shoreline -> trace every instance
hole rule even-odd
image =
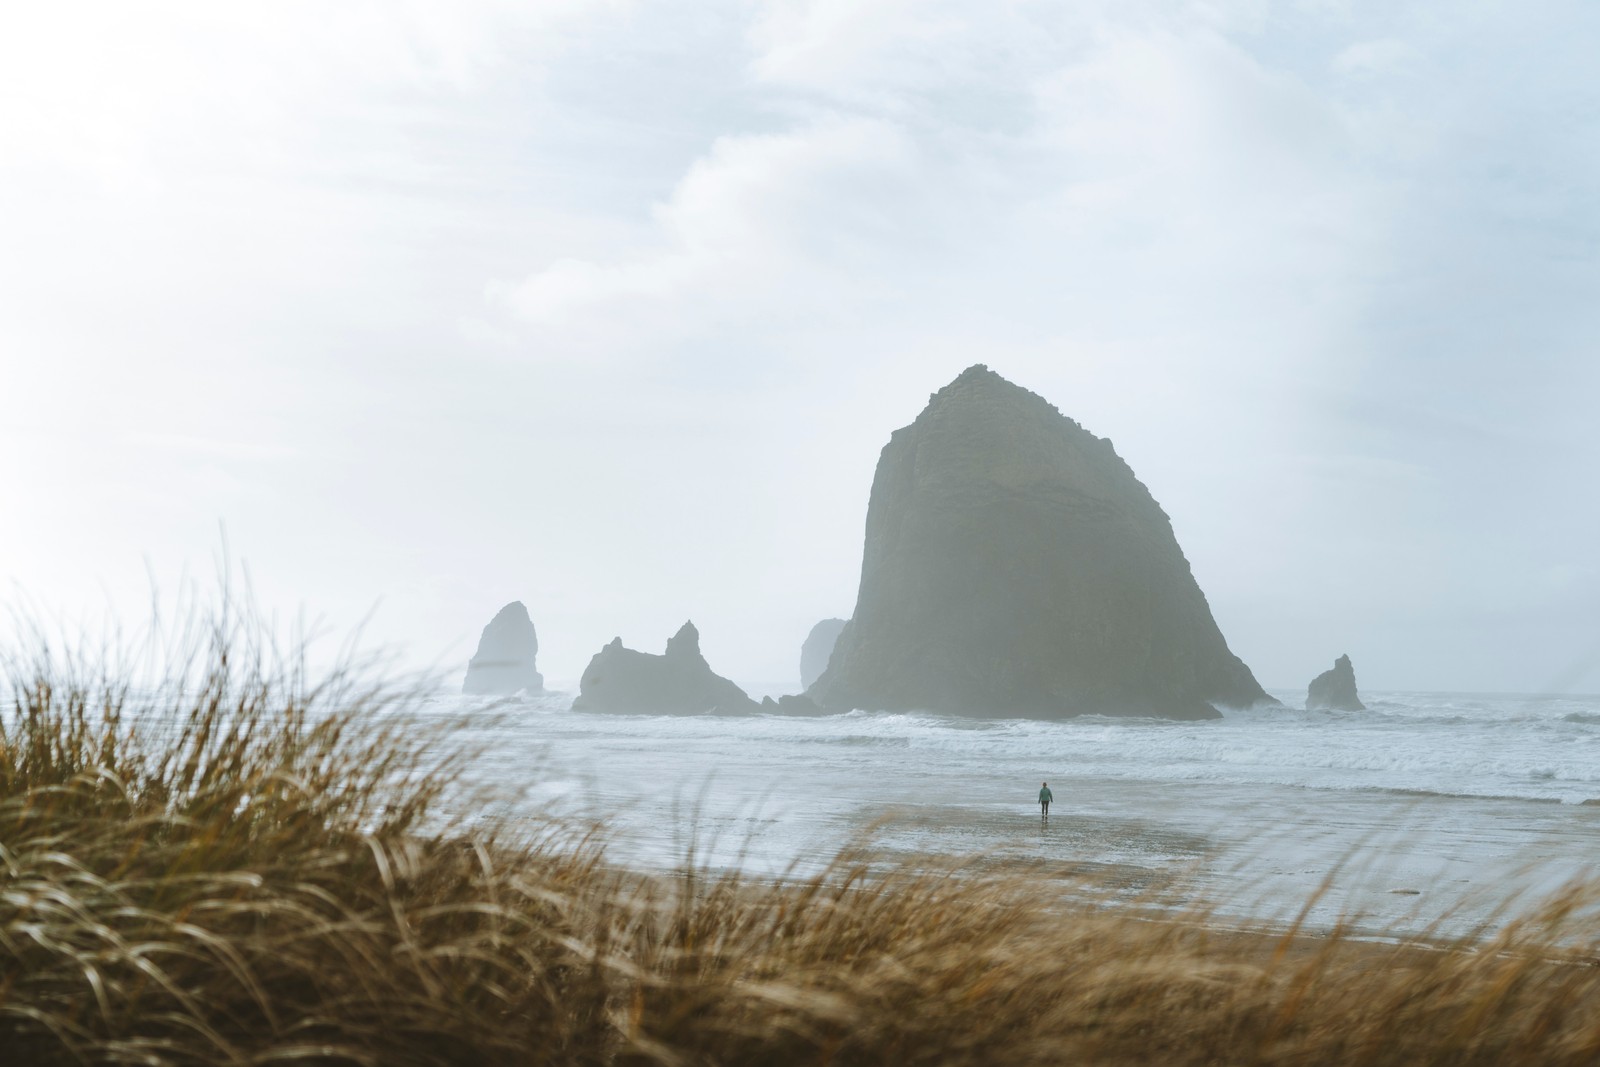
[[[1289,891],[1252,885],[1240,893],[1265,847],[1254,853],[1208,835],[1183,832],[1150,820],[1106,817],[1093,814],[1055,815],[1042,829],[1036,816],[950,805],[865,813],[844,820],[847,830],[832,853],[820,846],[788,857],[785,864],[748,866],[715,860],[719,847],[696,851],[698,869],[715,878],[736,875],[746,885],[763,886],[799,885],[847,854],[876,876],[895,874],[954,878],[975,883],[1013,881],[1034,884],[1044,909],[1057,913],[1094,909],[1156,921],[1195,925],[1229,936],[1307,938],[1317,942],[1337,932],[1342,939],[1397,945],[1455,946],[1490,943],[1510,916],[1536,907],[1562,883],[1550,883],[1544,893],[1527,885],[1510,886],[1500,894],[1402,878],[1389,871],[1396,857],[1379,848],[1296,876]],[[607,844],[608,862],[645,876],[671,877],[681,872],[684,856],[634,854],[625,835]],[[937,852],[921,847],[919,828],[937,822],[946,836],[957,822],[992,847],[964,852]],[[1074,854],[1038,855],[1012,846],[1041,834],[1057,834]]]

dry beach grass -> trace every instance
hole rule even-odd
[[[672,877],[637,874],[606,864],[600,832],[553,822],[532,828],[452,823],[437,814],[468,755],[407,715],[405,696],[341,671],[315,683],[255,629],[222,614],[167,657],[160,685],[138,691],[111,653],[65,657],[40,638],[12,662],[0,744],[0,1062],[8,1064],[1009,1064],[1592,1064],[1600,1061],[1600,968],[1595,965],[1597,887],[1579,885],[1504,922],[1487,938],[1425,947],[1357,940],[1340,931],[1317,937],[1219,932],[1200,914],[1153,922],[1133,909],[1041,905],[1034,883],[1006,875],[879,868],[846,851],[819,877],[767,886],[685,865]]]

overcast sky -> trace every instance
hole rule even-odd
[[[1365,688],[1600,691],[1600,352],[1600,5],[1571,2],[846,0],[642,2],[607,0],[91,4],[58,0],[9,10],[0,43],[0,569],[4,592],[71,618],[109,605],[137,621],[150,587],[210,575],[225,530],[264,602],[349,627],[376,609],[366,634],[422,664],[463,665],[484,623],[509,599],[528,603],[549,678],[570,680],[611,636],[650,652],[692,617],[714,668],[746,684],[791,679],[810,624],[853,609],[868,488],[881,445],[965,365],[983,361],[1112,441],[1166,509],[1229,643],[1267,686],[1297,687],[1348,651]]]

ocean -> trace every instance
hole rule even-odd
[[[570,693],[501,702],[439,696],[424,713],[451,718],[485,749],[470,777],[490,791],[484,815],[545,811],[604,822],[613,857],[643,867],[671,867],[689,857],[712,868],[740,868],[755,878],[810,874],[845,847],[868,843],[879,861],[930,865],[960,858],[978,869],[1011,868],[1039,880],[1041,893],[1065,893],[1086,875],[1101,894],[1171,909],[1209,905],[1219,917],[1287,922],[1302,911],[1312,927],[1344,922],[1381,934],[1469,933],[1512,899],[1529,900],[1574,878],[1595,877],[1600,817],[1600,697],[1400,692],[1363,693],[1364,712],[1307,712],[1303,692],[1275,691],[1283,709],[1226,712],[1218,722],[1177,722],[1089,717],[1056,722],[857,712],[816,718],[613,715],[570,711]],[[1046,823],[1035,796],[1047,780],[1056,798]],[[754,687],[753,696],[783,692],[785,687]]]

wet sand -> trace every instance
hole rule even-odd
[[[1013,875],[1037,882],[1041,894],[1067,904],[1110,903],[1169,918],[1205,913],[1208,926],[1237,931],[1284,931],[1294,924],[1314,938],[1336,928],[1386,943],[1488,936],[1498,925],[1494,914],[1512,899],[1529,906],[1584,871],[1572,863],[1572,836],[1584,827],[1565,827],[1556,844],[1557,863],[1541,859],[1537,835],[1530,846],[1485,856],[1473,881],[1458,876],[1455,862],[1439,863],[1439,818],[1461,819],[1460,811],[1428,811],[1412,800],[1383,798],[1367,812],[1358,796],[1339,798],[1348,821],[1390,819],[1394,830],[1368,833],[1365,843],[1349,827],[1330,844],[1327,824],[1273,824],[1252,838],[1237,825],[1212,833],[1177,825],[1165,809],[1148,818],[1106,811],[1061,810],[1059,803],[1046,820],[1026,808],[949,804],[858,811],[854,831],[881,864],[942,871],[954,863],[976,875]],[[1554,815],[1582,814],[1570,807]]]

